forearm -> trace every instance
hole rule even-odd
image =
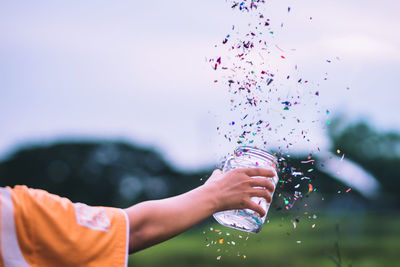
[[[178,196],[166,199],[145,202],[132,206],[126,210],[130,221],[130,230],[129,243],[130,253],[143,249],[166,240],[186,230],[218,211],[234,209],[251,209],[259,213],[261,217],[265,215],[265,210],[251,200],[251,197],[263,197],[270,203],[272,199],[270,192],[274,192],[274,185],[267,179],[259,178],[255,179],[250,177],[274,177],[276,174],[274,170],[262,168],[245,168],[232,170],[224,174],[219,170],[215,170],[211,176],[204,185],[186,193]]]
[[[193,190],[181,195],[170,198],[159,200],[149,201],[138,204],[131,207],[126,210],[130,221],[130,251],[131,253],[161,242],[173,237],[195,225],[208,217],[216,211],[217,204],[216,195],[218,193],[215,187],[211,185],[203,185]]]

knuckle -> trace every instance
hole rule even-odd
[[[239,172],[239,169],[233,169],[228,172],[233,173],[235,174]]]
[[[236,173],[243,173],[244,171],[244,169],[242,168],[238,168],[231,170]]]
[[[251,197],[260,195],[259,189],[253,188],[250,190],[249,191],[249,196]]]
[[[227,170],[226,174],[233,175],[237,173],[237,170],[235,169],[233,169],[228,171]]]
[[[244,195],[246,196],[246,200],[247,199],[257,194],[256,193],[254,190],[247,190]]]
[[[253,187],[251,185],[251,180],[246,178],[243,178],[239,183],[240,187],[248,189],[249,187]]]
[[[246,177],[243,179],[243,183],[248,186],[251,186],[252,185],[254,181],[253,182],[252,178]]]
[[[230,171],[229,171],[232,175],[240,177],[244,176],[243,174],[245,173],[240,169],[234,169]]]

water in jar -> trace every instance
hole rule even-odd
[[[261,218],[258,213],[249,209],[237,210],[229,210],[216,213],[212,216],[222,225],[236,229],[248,232],[256,233],[260,231],[265,221],[270,205],[264,198],[252,197],[251,200],[262,207],[267,213]],[[238,168],[259,167],[277,169],[277,162],[274,156],[262,150],[251,147],[240,147],[235,150],[235,154],[226,161],[223,170],[223,172]],[[254,178],[259,178],[270,179],[276,187],[279,178],[276,176],[271,178],[259,177]]]

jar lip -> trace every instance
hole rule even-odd
[[[259,148],[250,146],[240,146],[235,149],[234,153],[237,154],[241,152],[254,154],[259,156],[264,157],[272,161],[277,166],[278,166],[278,162],[277,157],[276,157],[268,152]]]

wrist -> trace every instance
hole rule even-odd
[[[211,183],[205,184],[199,187],[200,190],[203,191],[203,195],[205,196],[205,201],[207,204],[209,208],[211,214],[212,214],[219,211],[221,202],[219,198],[219,190],[217,185],[214,181],[214,183]]]

